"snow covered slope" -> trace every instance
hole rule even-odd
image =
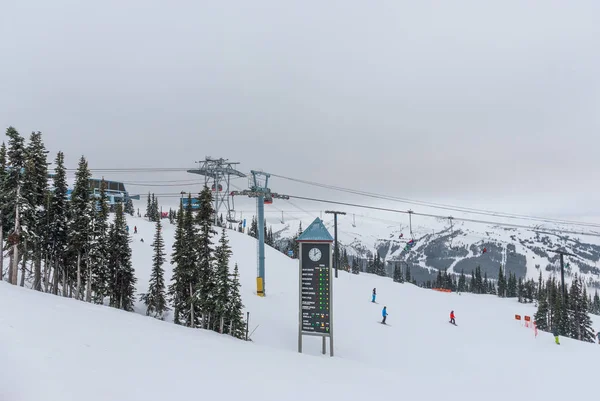
[[[389,263],[388,269],[391,273],[393,261],[404,260],[411,266],[412,275],[420,282],[435,278],[438,270],[470,274],[477,266],[491,278],[497,277],[500,265],[506,266],[507,270],[520,277],[537,279],[541,271],[543,276],[547,277],[557,272],[559,267],[559,256],[548,249],[563,249],[577,256],[567,258],[566,278],[569,283],[576,272],[587,279],[588,285],[600,288],[600,236],[593,236],[559,232],[582,232],[600,234],[599,228],[578,226],[571,224],[551,224],[497,217],[482,216],[466,213],[452,213],[454,218],[481,219],[506,224],[526,225],[531,228],[508,227],[455,220],[451,224],[449,219],[418,216],[412,216],[412,235],[416,241],[416,246],[407,253],[404,248],[411,235],[408,216],[374,210],[363,214],[353,214],[357,209],[341,209],[349,214],[338,219],[338,234],[341,247],[348,251],[349,256],[365,260],[376,252]],[[309,213],[287,216],[283,224],[276,211],[267,214],[267,221],[280,241],[285,241],[295,235],[301,222],[304,228],[317,217],[321,217],[333,233],[333,215]],[[420,206],[417,212],[439,214],[445,211]],[[385,207],[399,208],[394,203]],[[276,207],[285,207],[283,202]]]
[[[137,304],[138,315],[41,293],[0,283],[0,303],[5,306],[0,317],[0,400],[143,400],[148,401],[198,397],[255,400],[304,400],[308,398],[354,400],[399,398],[410,400],[482,400],[583,398],[595,395],[589,386],[595,378],[595,361],[600,355],[600,346],[562,338],[560,346],[555,345],[550,334],[540,332],[536,339],[532,330],[519,325],[514,319],[515,314],[532,315],[535,307],[492,296],[441,293],[366,274],[355,276],[342,272],[334,282],[334,303],[335,357],[321,356],[319,338],[304,337],[304,356],[297,353],[298,262],[268,247],[266,251],[266,298],[255,296],[256,241],[247,235],[228,231],[233,251],[232,266],[236,261],[240,267],[243,300],[250,315],[250,330],[258,326],[249,343],[197,329],[189,329],[143,316],[143,305]],[[139,293],[145,291],[150,272],[152,224],[136,218],[129,218],[130,229],[137,225],[139,233],[132,244]],[[169,254],[174,227],[166,224],[164,232]],[[388,326],[379,324],[383,304],[389,308]],[[377,287],[379,304],[369,302],[372,287]],[[448,324],[448,314],[454,309],[458,327]],[[171,273],[166,265],[167,283]]]

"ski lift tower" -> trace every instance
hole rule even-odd
[[[200,164],[200,168],[187,170],[188,173],[203,175],[205,179],[204,185],[208,187],[212,188],[213,194],[215,213],[214,220],[214,224],[217,225],[220,212],[222,208],[226,208],[226,218],[228,222],[235,223],[239,222],[236,218],[233,198],[230,194],[230,182],[231,176],[236,177],[246,177],[246,175],[236,169],[234,166],[240,164],[239,162],[230,162],[224,158],[216,159],[207,156],[204,161],[196,162]]]
[[[257,295],[265,297],[265,267],[264,244],[264,204],[273,204],[273,199],[289,199],[289,196],[272,192],[268,187],[268,181],[270,174],[263,172],[252,170],[249,179],[249,189],[241,191],[232,191],[230,196],[240,195],[257,198],[258,240],[257,265]]]

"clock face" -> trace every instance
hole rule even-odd
[[[320,260],[322,255],[321,251],[317,248],[311,248],[308,254],[310,259],[315,262]]]

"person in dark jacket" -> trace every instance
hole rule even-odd
[[[382,323],[385,324],[386,324],[387,312],[386,306],[384,306],[382,312],[382,316],[383,318]]]
[[[372,294],[372,302],[375,303],[376,295],[376,288],[374,288]]]

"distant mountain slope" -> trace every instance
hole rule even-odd
[[[405,246],[411,235],[406,216],[399,217],[403,223],[391,224],[390,214],[379,214],[375,216],[352,216],[351,212],[346,216],[338,218],[338,231],[340,246],[347,251],[350,258],[357,257],[363,262],[377,252],[388,264],[388,271],[391,275],[394,263],[403,261],[410,265],[413,276],[419,282],[434,278],[438,270],[469,274],[478,266],[491,278],[497,277],[500,266],[505,266],[507,272],[512,272],[518,277],[537,279],[541,270],[543,278],[561,271],[559,256],[549,250],[561,249],[577,256],[565,257],[567,282],[576,273],[585,277],[589,286],[600,288],[600,232],[597,236],[570,234],[563,234],[559,231],[582,231],[582,227],[557,224],[531,225],[531,228],[515,228],[455,220],[461,215],[455,215],[451,226],[449,219],[412,218],[412,236],[417,244],[407,252]],[[284,243],[294,236],[300,223],[305,227],[317,216],[304,216],[297,219],[289,219],[283,224],[274,220],[272,226],[280,243]],[[498,218],[489,218],[500,223],[527,225],[521,221]],[[332,215],[322,214],[322,218],[333,234]]]

